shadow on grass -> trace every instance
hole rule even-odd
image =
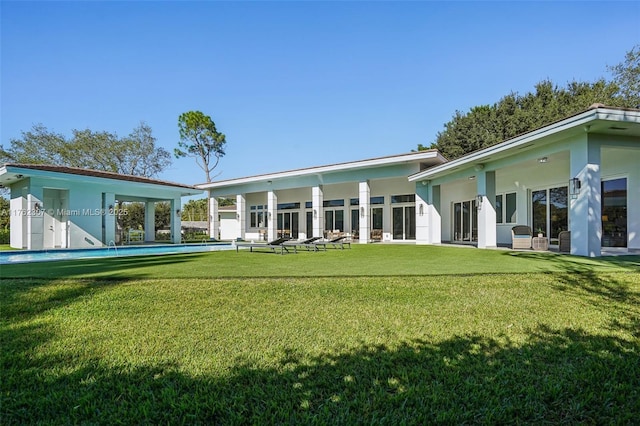
[[[189,254],[175,254],[140,256],[131,256],[104,258],[69,260],[65,260],[50,262],[40,262],[17,264],[2,265],[2,278],[23,278],[28,277],[57,279],[78,276],[84,276],[98,273],[102,274],[100,280],[109,279],[108,273],[118,274],[114,279],[123,280],[122,271],[130,271],[129,277],[138,279],[154,276],[152,269],[143,269],[147,267],[157,267],[169,265],[177,265],[203,259],[206,253],[191,253]]]
[[[609,336],[593,336],[582,330],[556,330],[542,326],[529,332],[527,341],[517,345],[505,338],[492,339],[478,336],[462,336],[436,343],[425,340],[409,341],[396,347],[364,346],[349,352],[312,358],[292,351],[282,354],[279,364],[265,369],[242,359],[225,377],[186,374],[178,361],[134,366],[106,367],[104,359],[87,360],[66,372],[55,367],[69,361],[62,359],[28,360],[28,352],[3,355],[2,416],[4,424],[46,423],[147,424],[175,423],[204,424],[264,424],[287,423],[318,424],[382,424],[473,423],[632,424],[640,414],[640,372],[638,343]]]

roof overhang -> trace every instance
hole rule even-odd
[[[508,157],[521,152],[526,149],[544,145],[563,138],[582,133],[588,133],[609,134],[619,136],[625,136],[640,137],[640,110],[634,109],[612,108],[597,106],[583,112],[492,146],[469,154],[459,158],[409,176],[409,181],[421,181],[442,177],[462,169]]]
[[[162,181],[139,176],[121,175],[114,173],[85,169],[46,165],[18,164],[8,164],[0,165],[0,186],[4,187],[8,187],[20,181],[28,178],[37,177],[47,179],[51,182],[74,182],[72,181],[92,182],[104,184],[116,184],[120,186],[124,185],[131,188],[142,191],[146,188],[161,189],[173,192],[174,193],[179,192],[181,196],[201,195],[203,191],[192,186]]]
[[[286,171],[231,179],[196,185],[197,188],[204,189],[211,189],[224,188],[230,186],[252,183],[267,183],[288,178],[314,175],[329,174],[331,173],[366,169],[406,163],[415,163],[424,164],[425,167],[429,167],[443,163],[447,161],[438,151],[434,149],[403,154],[335,164]]]

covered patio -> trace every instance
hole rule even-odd
[[[177,243],[181,242],[181,196],[199,195],[203,192],[191,186],[147,178],[86,169],[47,165],[23,164],[5,164],[0,169],[0,185],[11,190],[10,210],[11,222],[10,246],[14,248],[36,250],[58,248],[86,248],[106,246],[110,244],[155,241],[155,210],[157,202],[168,202],[170,206],[170,242]],[[145,205],[143,229],[125,230],[121,238],[117,230],[118,217],[126,213],[121,207],[122,202],[141,202]]]

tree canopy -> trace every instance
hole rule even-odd
[[[593,83],[572,81],[565,87],[560,87],[549,80],[544,80],[535,85],[535,90],[524,95],[510,93],[492,105],[484,105],[473,107],[467,112],[456,111],[451,121],[444,125],[444,130],[437,133],[435,142],[428,147],[419,144],[417,150],[437,149],[447,158],[454,159],[474,151],[482,149],[574,114],[585,110],[595,102],[616,107],[636,107],[640,101],[640,48],[636,46],[626,56],[625,62],[610,68],[614,77],[613,82],[600,79]]]
[[[180,115],[178,121],[180,140],[178,143],[178,148],[174,148],[174,153],[177,158],[188,156],[195,158],[197,165],[205,171],[206,182],[211,182],[211,173],[217,166],[221,157],[225,156],[225,149],[226,139],[225,135],[217,131],[216,126],[211,117],[206,115],[199,111],[190,111]]]
[[[62,165],[72,167],[78,167],[153,178],[171,164],[171,154],[161,147],[156,146],[156,139],[152,133],[152,129],[143,121],[128,136],[120,138],[114,133],[104,131],[80,130],[74,129],[70,138],[49,130],[41,124],[34,125],[31,130],[22,132],[22,137],[18,139],[11,139],[9,149],[0,146],[0,161],[6,162]]]

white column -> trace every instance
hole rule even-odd
[[[27,223],[28,217],[24,214],[27,209],[27,200],[22,193],[22,188],[11,188],[10,213],[10,244],[11,248],[21,249],[26,248],[28,239],[27,234]]]
[[[359,182],[359,243],[364,244],[368,243],[370,240],[371,220],[370,203],[370,186],[369,181]]]
[[[584,256],[595,257],[601,255],[601,238],[602,232],[601,209],[601,177],[600,164],[601,160],[600,145],[594,142],[589,142],[589,136],[585,135],[585,139],[571,147],[570,156],[570,174],[569,179],[576,177],[580,183],[580,188],[575,195],[569,195],[569,225],[571,233],[571,254]]]
[[[44,213],[45,215],[43,200],[43,188],[31,186],[27,198],[27,249],[32,250],[44,249]]]
[[[236,218],[239,223],[239,233],[238,237],[244,240],[246,229],[246,208],[245,206],[246,202],[244,194],[238,194],[236,197]]]
[[[495,171],[482,171],[477,174],[477,195],[478,193],[477,204],[477,214],[478,228],[477,232],[478,238],[478,248],[497,247],[497,230],[495,204],[496,193],[495,184]]]
[[[102,242],[107,245],[112,241],[115,243],[116,237],[116,219],[117,217],[116,212],[115,193],[103,193],[104,201],[104,209],[105,209],[103,218],[105,230],[104,235],[105,239],[106,240]]]
[[[432,244],[441,244],[442,240],[442,234],[441,205],[441,185],[431,185],[429,191],[430,195],[428,215],[429,227],[429,242]]]
[[[145,209],[144,230],[145,231],[144,238],[145,242],[151,242],[155,241],[155,202],[148,201],[145,205]],[[175,210],[172,205],[172,218],[175,214]],[[180,207],[180,202],[176,208],[179,209]]]
[[[208,203],[209,207],[209,238],[220,239],[219,230],[219,205],[218,200],[209,193]]]
[[[324,225],[323,202],[323,190],[322,186],[313,186],[312,189],[312,206],[313,228],[313,237],[324,237]]]
[[[267,196],[267,235],[268,241],[274,241],[277,237],[277,194],[273,191],[268,191]]]
[[[429,224],[428,181],[416,182],[415,199],[415,211],[416,219],[415,217],[416,229],[416,244],[430,244]]]
[[[171,238],[173,243],[177,244],[181,243],[182,239],[181,228],[181,198],[178,197],[170,201],[170,226]],[[154,238],[155,240],[155,223],[154,221],[153,230]],[[145,236],[147,234],[145,226]],[[146,215],[146,209],[145,212]]]

